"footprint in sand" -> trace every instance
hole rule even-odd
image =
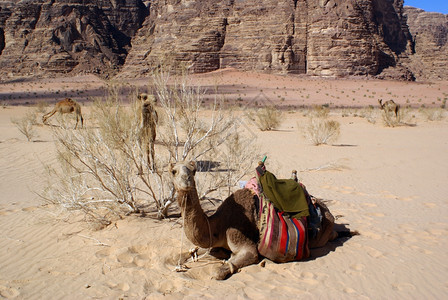
[[[26,212],[29,211],[33,211],[38,209],[38,207],[25,207],[27,208],[24,208],[21,210]]]
[[[318,282],[320,281],[316,280],[316,276],[313,273],[309,272],[302,272],[300,276],[303,282],[308,283],[306,284],[317,285],[320,283]]]
[[[95,255],[99,258],[103,258],[111,256],[112,252],[112,249],[108,247],[109,248],[105,248],[100,250],[95,253]]]
[[[357,271],[361,271],[365,269],[365,265],[361,264],[354,264],[350,266],[351,269]]]
[[[409,283],[395,283],[391,285],[394,290],[405,291],[412,291],[416,289],[415,286]]]
[[[19,211],[18,209],[7,209],[9,210],[0,211],[0,215],[5,215],[3,216],[9,215],[15,213]]]
[[[410,248],[421,253],[428,255],[432,254],[433,252],[429,250],[422,248],[418,246],[413,245],[411,246],[410,247]]]
[[[18,297],[20,294],[20,292],[16,289],[4,286],[0,286],[0,296],[7,299],[10,299]]]
[[[383,217],[386,215],[382,213],[368,213],[367,215],[375,217]]]
[[[123,292],[129,291],[130,287],[129,284],[125,283],[119,283],[117,284],[115,283],[110,282],[106,284],[112,289],[120,291],[125,291]]]
[[[370,248],[371,247],[367,248],[367,252],[371,257],[376,258],[383,256],[383,253],[377,250],[378,249]]]
[[[150,258],[147,254],[141,254],[134,257],[134,264],[138,266],[139,267],[143,267],[149,262]]]
[[[410,197],[397,197],[398,200],[406,202],[412,201],[412,198]]]
[[[146,253],[148,249],[148,246],[144,245],[135,245],[127,248],[127,250],[122,253],[121,253],[116,257],[118,262],[122,264],[125,267],[136,267],[134,266],[142,267],[149,266],[150,260],[151,262],[150,256]]]
[[[342,186],[340,190],[341,193],[347,194],[351,194],[355,193],[353,188],[351,187],[346,186]]]
[[[134,258],[132,254],[126,251],[127,252],[121,253],[121,254],[117,256],[117,260],[121,263],[126,265],[127,264],[132,264]]]
[[[347,287],[343,289],[344,293],[351,294],[355,294],[356,292],[357,291],[352,288],[348,287]]]

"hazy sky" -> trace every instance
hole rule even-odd
[[[404,0],[404,5],[412,6],[415,7],[420,8],[426,11],[431,12],[438,12],[446,14],[448,14],[448,0]]]

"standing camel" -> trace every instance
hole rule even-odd
[[[155,156],[155,151],[154,147],[156,136],[156,128],[158,121],[158,116],[157,112],[154,107],[156,100],[154,96],[143,93],[137,96],[139,101],[138,114],[140,118],[140,136],[141,142],[144,146],[146,154],[147,161],[152,167],[154,170],[155,162],[154,160]]]
[[[399,104],[396,104],[393,100],[389,100],[384,103],[383,105],[382,100],[383,99],[379,99],[378,101],[381,109],[385,111],[386,113],[393,112],[395,113],[396,118],[398,118],[398,113],[400,108]]]
[[[231,256],[229,260],[219,268],[214,276],[215,279],[222,280],[246,266],[257,263],[259,260],[258,245],[260,241],[259,230],[257,226],[258,220],[256,202],[258,201],[252,191],[246,188],[238,190],[227,198],[217,209],[213,215],[207,216],[202,209],[197,192],[194,178],[196,171],[196,166],[194,162],[183,163],[179,162],[170,165],[170,173],[175,188],[177,192],[177,199],[184,221],[184,232],[188,239],[195,245],[204,248],[223,248],[231,251]],[[325,244],[331,238],[346,236],[351,236],[351,232],[334,233],[337,235],[319,236],[328,239],[321,243]],[[326,226],[330,231],[333,232],[332,226]]]
[[[74,112],[76,115],[76,123],[74,128],[76,129],[78,124],[79,118],[81,121],[81,127],[83,127],[83,119],[81,111],[81,106],[74,100],[70,98],[64,98],[66,99],[60,101],[55,104],[55,106],[52,111],[44,115],[43,114],[42,120],[45,125],[47,121],[47,120],[56,113],[58,112],[59,114],[72,113]]]

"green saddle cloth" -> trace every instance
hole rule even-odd
[[[291,179],[277,179],[273,174],[266,170],[263,175],[259,177],[259,181],[261,184],[264,195],[272,202],[277,209],[289,213],[293,217],[297,219],[301,217],[309,216],[309,209],[305,194],[301,186],[295,181]]]

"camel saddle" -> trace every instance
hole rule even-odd
[[[266,196],[261,190],[261,188],[256,178],[253,178],[247,182],[245,187],[253,191],[258,197],[258,226],[260,234],[260,240],[258,246],[258,250],[259,254],[275,262],[282,262],[297,261],[309,257],[310,252],[308,247],[307,216],[301,216],[297,217],[297,212],[293,217],[288,213],[279,210]]]

